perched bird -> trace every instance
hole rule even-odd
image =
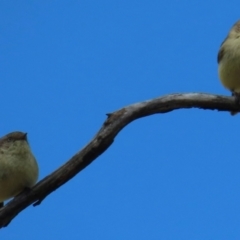
[[[224,87],[228,89],[232,92],[232,96],[234,96],[237,103],[239,104],[240,102],[240,20],[234,24],[225,40],[224,41],[221,45],[218,54],[218,72],[220,80]],[[231,112],[232,116],[238,112]]]
[[[32,153],[29,145],[27,139],[27,133],[20,132],[16,131],[8,134],[0,138],[0,206],[3,206],[4,201],[15,196],[24,190],[29,188],[33,186],[37,181],[39,172],[37,163],[35,158]]]

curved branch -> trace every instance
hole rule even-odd
[[[223,111],[239,111],[240,107],[237,105],[232,97],[227,97],[218,95],[214,95],[199,93],[189,93],[185,94],[172,94],[146,101],[133,104],[107,115],[108,117],[99,131],[93,139],[80,151],[62,166],[36,184],[30,191],[26,191],[16,197],[0,210],[0,227],[6,227],[15,216],[31,204],[35,206],[40,204],[43,199],[51,193],[71,179],[105,151],[113,142],[117,134],[129,123],[139,118],[159,113],[164,113],[183,108],[196,108]]]

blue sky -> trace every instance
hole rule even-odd
[[[11,1],[1,0],[0,5],[0,42],[1,122],[0,135],[17,130],[28,132],[29,141],[40,166],[40,180],[65,162],[91,140],[106,118],[105,114],[134,103],[172,93],[182,92],[201,92],[226,95],[231,95],[219,82],[217,74],[217,52],[230,27],[240,18],[238,1],[181,1],[177,0],[161,1],[135,1],[131,0],[111,1],[84,0],[80,1]],[[239,142],[240,114],[231,118],[230,113],[195,109],[188,109],[146,117],[132,123],[121,131],[110,148],[88,167],[73,179],[45,199],[39,207],[31,206],[17,216],[7,228],[0,230],[1,239],[85,239],[89,240],[108,239],[185,239],[204,240],[211,239],[240,239],[240,171]]]

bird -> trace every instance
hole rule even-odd
[[[235,99],[236,103],[240,104],[240,20],[233,25],[224,41],[222,43],[219,50],[217,58],[218,66],[218,74],[221,82],[224,87],[230,90]],[[230,113],[234,116],[237,112],[234,111]]]
[[[16,131],[8,134],[0,138],[0,207],[3,207],[5,201],[9,199],[14,197],[23,191],[32,187],[36,183],[38,178],[39,172],[38,164],[32,152],[29,144],[27,138],[27,133]]]

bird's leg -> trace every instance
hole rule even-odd
[[[236,104],[240,105],[240,93],[238,92],[232,91],[232,96],[233,96],[236,103]]]

